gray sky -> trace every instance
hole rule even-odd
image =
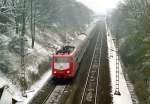
[[[107,9],[114,8],[116,7],[119,1],[122,1],[120,0],[76,0],[83,3],[95,12],[99,14],[100,13],[106,13]]]

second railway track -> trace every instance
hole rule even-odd
[[[99,72],[100,68],[101,54],[103,39],[103,34],[102,34],[99,32],[95,47],[92,59],[88,73],[88,75],[86,79],[86,82],[84,86],[82,95],[81,99],[80,104],[96,104],[97,102],[97,95],[99,94],[97,94],[99,83],[99,74],[100,76]]]

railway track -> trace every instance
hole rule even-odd
[[[47,98],[48,95],[52,93],[56,86],[57,85],[53,84],[52,80],[49,80],[38,93],[32,100],[33,101],[31,101],[27,104],[42,104],[43,103],[43,99]]]
[[[85,84],[83,90],[83,92],[81,98],[80,104],[97,104],[98,89],[99,83],[100,73],[99,75],[100,68],[101,54],[103,39],[103,34],[99,32],[98,37],[96,41],[96,45],[95,46],[93,55],[91,63],[89,68],[88,73]]]
[[[67,85],[60,85],[56,86],[52,93],[50,93],[42,103],[43,104],[58,104],[61,98],[61,96],[62,96],[65,89]]]
[[[53,82],[51,79],[41,90],[34,98],[29,104],[59,104],[61,97],[64,93],[66,87],[70,85],[70,84],[69,82],[65,80],[64,82],[64,80],[61,82]]]
[[[99,84],[100,82],[98,92],[98,97],[99,97],[97,102],[99,103],[97,104],[110,104],[114,103],[112,101],[112,90],[111,83],[110,72],[109,65],[109,61],[108,57],[109,59],[108,52],[107,39],[106,35],[104,35],[104,38],[102,46],[101,58],[100,67],[100,73]],[[104,31],[103,34],[106,34],[105,32],[107,31]]]

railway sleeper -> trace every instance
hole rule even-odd
[[[87,93],[86,97],[86,101],[91,102],[92,102],[93,94],[94,93],[91,92]]]

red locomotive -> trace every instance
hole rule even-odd
[[[72,78],[74,77],[80,62],[83,55],[86,49],[87,45],[87,42],[85,45],[85,41],[81,46],[81,44],[76,47],[72,46],[65,46],[61,49],[56,52],[56,54],[52,55],[52,77],[55,78]]]

